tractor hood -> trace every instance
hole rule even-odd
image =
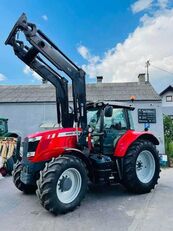
[[[39,162],[48,161],[54,157],[56,157],[62,154],[68,149],[73,149],[77,147],[77,144],[78,136],[81,132],[81,128],[75,129],[77,128],[60,128],[58,129],[45,131],[43,132],[39,132],[32,134],[25,138],[24,143],[24,151],[23,156],[27,156],[31,162]]]
[[[48,137],[54,136],[52,137],[58,136],[58,135],[62,137],[62,136],[66,137],[65,136],[73,135],[73,133],[77,131],[76,128],[58,128],[56,129],[55,129],[44,131],[34,133],[27,136],[27,138],[45,137],[50,138]],[[81,128],[78,128],[78,131],[81,132]]]
[[[38,132],[30,134],[26,137],[31,138],[35,138],[39,136],[45,136],[49,134],[49,135],[55,133],[57,133],[61,130],[63,129],[61,128],[57,129],[55,129],[43,131]]]

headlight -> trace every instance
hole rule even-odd
[[[30,138],[29,137],[28,142],[33,142],[41,140],[42,136],[36,136],[38,137]]]
[[[35,154],[38,144],[40,141],[42,137],[43,136],[36,136],[38,137],[30,138],[28,140],[28,148],[27,157],[34,157],[35,155]]]
[[[35,156],[35,152],[28,152],[27,155],[27,157],[31,157]]]

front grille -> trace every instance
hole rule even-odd
[[[27,157],[27,154],[30,153],[34,153],[35,152],[37,147],[40,140],[34,141],[28,141],[30,140],[26,137],[24,140],[23,145],[23,157]]]
[[[35,152],[39,142],[39,139],[38,141],[28,142],[28,152]]]

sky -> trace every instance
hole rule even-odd
[[[169,85],[173,83],[173,5],[173,0],[115,0],[82,0],[43,0],[45,1],[37,0],[12,0],[0,0],[0,84],[12,85],[23,84],[41,84],[40,77],[26,66],[14,54],[12,47],[3,45],[14,24],[22,13],[26,13],[29,21],[34,23],[69,57],[79,66],[85,69],[87,82],[96,82],[96,76],[103,75],[103,82],[126,82],[137,81],[138,73],[146,73],[146,61],[150,60],[149,73],[151,82],[157,92],[160,92]]]

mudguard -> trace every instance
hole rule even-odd
[[[114,151],[114,156],[119,157],[123,157],[125,156],[128,149],[137,139],[149,140],[150,141],[156,145],[159,145],[159,141],[158,140],[152,133],[148,132],[137,132],[133,130],[129,130],[122,136],[121,136],[117,143],[117,144]]]

